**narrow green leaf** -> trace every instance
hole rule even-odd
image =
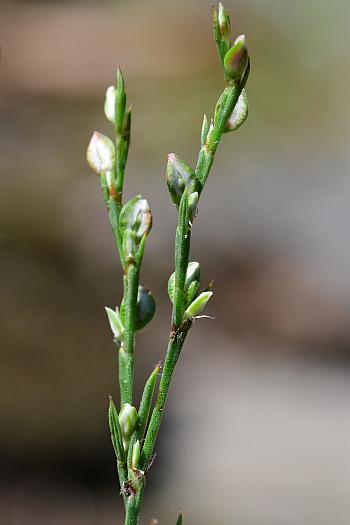
[[[209,124],[208,119],[206,115],[204,115],[203,120],[203,122],[201,132],[201,145],[202,147],[205,145],[207,136],[209,129]]]
[[[160,369],[160,365],[157,365],[151,374],[145,385],[141,400],[139,409],[138,414],[139,416],[137,428],[139,439],[142,440],[146,429],[149,418],[154,392],[158,375]]]
[[[186,310],[185,315],[186,318],[191,318],[195,317],[201,313],[204,309],[207,303],[213,294],[213,292],[209,291],[205,292],[203,292],[190,304]]]
[[[183,513],[181,512],[180,511],[179,516],[177,520],[176,525],[182,525],[183,521]]]
[[[123,131],[123,125],[125,113],[126,103],[126,96],[124,79],[120,68],[118,66],[117,77],[117,83],[115,101],[115,126],[117,135],[122,135]]]
[[[121,320],[119,312],[119,309],[114,310],[108,307],[104,307],[107,314],[111,329],[113,333],[115,338],[122,340],[123,335],[124,331],[124,327]]]
[[[140,441],[138,440],[133,444],[132,453],[131,464],[132,468],[137,469],[138,469],[139,465],[140,457]]]
[[[123,444],[122,433],[116,408],[111,397],[110,396],[110,401],[109,405],[108,416],[111,438],[113,446],[117,459],[121,464],[125,464],[126,460],[125,452]]]

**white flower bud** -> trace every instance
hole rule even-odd
[[[115,115],[116,97],[117,91],[115,87],[116,86],[111,85],[107,90],[106,92],[104,110],[107,119],[110,121],[114,124],[115,122]]]
[[[115,165],[115,148],[113,142],[106,136],[98,132],[94,132],[89,144],[87,151],[87,161],[89,165],[98,175],[105,174],[109,172],[113,172]]]

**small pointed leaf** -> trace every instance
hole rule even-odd
[[[204,309],[207,303],[213,294],[213,292],[209,291],[205,292],[202,292],[188,307],[185,312],[185,318],[192,318],[198,316]]]
[[[182,525],[183,521],[183,513],[181,512],[180,511],[179,516],[177,520],[176,525]]]
[[[124,332],[124,327],[121,320],[118,308],[114,310],[108,307],[104,307],[107,314],[111,329],[113,333],[115,338],[119,340],[122,340]]]

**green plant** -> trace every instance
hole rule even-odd
[[[169,154],[166,172],[166,179],[171,198],[178,211],[178,222],[175,241],[175,270],[168,282],[168,293],[173,306],[169,340],[155,403],[153,397],[161,365],[157,365],[146,383],[138,410],[133,405],[133,382],[135,337],[138,331],[151,321],[155,311],[155,302],[151,293],[139,284],[140,270],[146,242],[152,223],[151,211],[146,200],[138,195],[123,205],[122,201],[124,177],[129,148],[131,124],[131,107],[126,105],[126,94],[123,76],[118,69],[116,85],[106,89],[105,114],[115,127],[115,143],[102,134],[95,132],[88,147],[87,158],[89,164],[100,177],[102,191],[123,271],[123,297],[120,307],[115,309],[105,308],[119,356],[120,413],[110,398],[109,421],[112,441],[117,460],[117,467],[122,496],[125,508],[125,525],[134,525],[138,522],[146,480],[163,414],[172,377],[185,340],[194,320],[204,309],[213,292],[210,288],[200,293],[200,268],[198,262],[189,262],[191,232],[196,215],[199,200],[213,163],[215,154],[223,135],[240,127],[247,117],[248,105],[246,93],[244,89],[249,73],[249,57],[244,36],[239,36],[232,45],[229,15],[220,3],[218,9],[213,8],[213,21],[215,41],[224,72],[225,87],[217,102],[213,118],[210,122],[204,117],[201,134],[201,146],[195,171],[174,153]],[[176,523],[182,524],[182,513]]]

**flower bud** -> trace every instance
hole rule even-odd
[[[122,341],[124,332],[124,327],[122,322],[121,319],[118,307],[117,307],[115,311],[108,307],[104,307],[107,314],[111,329],[114,335],[116,341]]]
[[[243,89],[230,117],[226,122],[224,132],[228,132],[230,131],[237,130],[245,121],[248,115],[248,111],[249,107],[247,95],[245,90]]]
[[[138,420],[138,416],[136,408],[132,406],[128,403],[123,405],[119,414],[119,421],[123,439],[124,449],[127,450],[129,441],[132,434],[136,426],[137,420]]]
[[[230,47],[231,43],[230,37],[231,33],[231,29],[230,20],[228,13],[220,1],[218,9],[218,23],[222,39],[224,41],[228,48]]]
[[[124,79],[119,67],[117,73],[116,87],[113,85],[108,87],[105,98],[104,111],[107,119],[115,125],[116,135],[128,135],[128,130],[125,128],[130,128],[130,107],[126,111],[126,95]]]
[[[132,453],[131,465],[133,469],[138,469],[139,465],[141,451],[140,447],[140,443],[138,439],[134,444],[133,446]]]
[[[194,171],[182,160],[175,154],[172,153],[168,155],[168,160],[166,172],[167,185],[173,202],[178,206],[185,188],[187,188],[189,194],[199,190],[199,184]]]
[[[224,58],[224,68],[227,75],[231,80],[240,80],[245,72],[249,61],[249,57],[245,37],[244,35],[240,35],[235,41],[233,46],[231,48],[226,54]]]
[[[198,262],[190,262],[187,269],[186,276],[185,285],[184,290],[186,299],[185,304],[186,308],[193,300],[198,291],[200,284],[200,267]],[[170,277],[168,283],[168,294],[170,299],[172,303],[174,302],[175,290],[175,271]]]
[[[148,202],[139,195],[138,195],[126,203],[121,210],[119,221],[119,225],[122,230],[130,229],[135,235],[135,242],[139,243],[143,236],[148,234],[152,225],[152,217]]]
[[[199,197],[198,192],[195,192],[188,196],[188,210],[189,220],[192,224],[195,217],[197,210],[198,201]]]
[[[185,287],[187,288],[189,287],[191,283],[196,282],[200,283],[200,266],[198,262],[189,262],[186,274]]]
[[[153,296],[151,292],[146,288],[139,284],[138,291],[137,301],[136,308],[136,314],[135,327],[137,331],[142,330],[153,318],[156,308],[156,304]],[[125,323],[125,305],[123,300],[120,307],[120,315],[122,323]]]
[[[113,142],[106,136],[98,132],[94,132],[89,144],[87,151],[87,161],[89,165],[98,175],[105,174],[114,172],[115,166],[115,148]]]
[[[231,42],[230,33],[231,31],[229,15],[221,3],[219,3],[218,11],[213,5],[212,14],[213,25],[214,31],[214,35],[219,56],[223,64],[225,55],[231,46]]]
[[[205,292],[202,292],[188,307],[185,312],[185,318],[192,318],[198,316],[204,309],[207,303],[213,294],[213,292],[209,291]]]
[[[138,293],[136,311],[136,330],[140,330],[144,328],[152,319],[154,315],[156,307],[155,301],[152,294],[149,290],[144,287],[140,285],[138,288]]]
[[[115,122],[115,115],[116,97],[117,91],[114,85],[110,86],[109,86],[106,92],[104,108],[105,115],[108,120],[114,124]]]

